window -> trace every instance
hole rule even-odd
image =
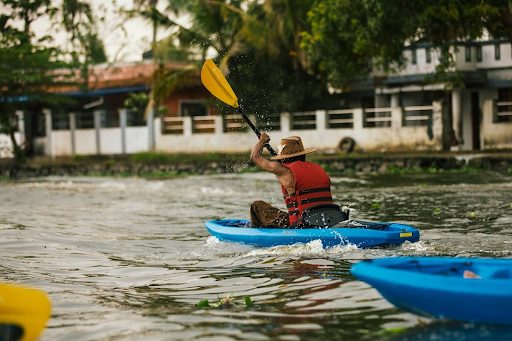
[[[500,60],[501,58],[500,44],[495,44],[495,60]]]
[[[471,62],[471,46],[465,46],[465,61],[467,62]]]
[[[416,48],[414,48],[411,50],[412,56],[412,64],[417,64],[417,52]]]
[[[180,108],[180,112],[182,117],[189,116],[193,117],[196,116],[207,116],[208,114],[206,106],[201,102],[181,102]]]
[[[498,90],[498,99],[496,103],[496,107],[494,121],[496,123],[508,123],[512,122],[512,88],[502,88]]]
[[[482,62],[482,47],[483,46],[479,45],[477,46],[476,47],[476,58],[477,62]]]
[[[426,63],[431,63],[431,49],[432,48],[428,47],[426,49]]]

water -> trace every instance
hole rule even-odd
[[[0,279],[29,285],[47,292],[53,304],[52,316],[41,340],[373,340],[455,340],[512,339],[512,330],[500,327],[431,320],[400,311],[383,299],[377,291],[350,275],[350,266],[363,259],[391,256],[417,256],[512,257],[512,177],[502,174],[481,172],[472,174],[363,175],[349,178],[332,176],[333,194],[337,202],[351,207],[353,219],[401,222],[415,226],[421,230],[421,242],[396,247],[363,249],[347,246],[324,249],[318,241],[303,245],[264,248],[221,242],[209,236],[203,221],[224,218],[248,218],[248,207],[252,201],[262,198],[284,209],[277,181],[269,174],[198,176],[165,180],[86,178],[50,178],[0,183]],[[233,306],[226,308],[201,309],[196,305],[205,298],[212,304],[231,293]],[[244,296],[249,296],[254,304],[250,308],[244,305]]]

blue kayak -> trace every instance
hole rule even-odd
[[[458,258],[428,257],[398,257],[396,258],[385,258],[363,261],[353,266],[350,272],[356,277],[374,287],[387,300],[402,310],[426,317],[452,319],[461,321],[503,324],[512,324],[512,259]]]
[[[232,219],[206,221],[205,226],[212,236],[224,241],[236,242],[265,247],[283,245],[290,245],[300,243],[307,243],[316,240],[321,240],[323,247],[330,247],[338,245],[344,245],[353,244],[359,247],[365,247],[391,245],[399,245],[406,241],[415,242],[419,240],[420,234],[418,230],[412,226],[393,223],[382,223],[355,221],[353,220],[345,221],[331,228],[313,228],[291,229],[265,228],[251,228],[244,227],[249,224],[249,220]]]

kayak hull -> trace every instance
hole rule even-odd
[[[419,240],[420,235],[418,230],[412,226],[392,223],[375,223],[351,221],[352,223],[351,227],[291,229],[261,228],[248,228],[242,227],[246,224],[249,225],[249,221],[240,219],[227,219],[223,220],[215,220],[206,222],[205,226],[212,236],[217,237],[219,240],[242,243],[258,246],[266,247],[284,245],[291,245],[299,243],[308,243],[315,240],[321,240],[323,247],[332,247],[338,245],[344,245],[353,244],[359,247],[367,247],[389,245],[399,245],[406,241],[415,242]]]
[[[422,316],[434,318],[444,318],[462,321],[501,324],[512,324],[512,259],[461,258],[435,257],[398,257],[396,258],[383,258],[360,262],[352,267],[351,272],[354,276],[372,286],[381,293],[384,298],[402,310]]]

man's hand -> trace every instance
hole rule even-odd
[[[264,144],[262,145],[264,146],[270,143],[270,137],[264,132],[262,132],[260,136],[260,137],[259,141]]]

